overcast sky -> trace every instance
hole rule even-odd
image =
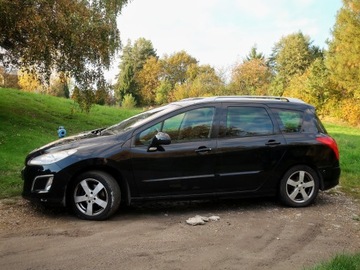
[[[216,68],[228,69],[248,55],[252,46],[256,45],[259,51],[269,56],[274,45],[282,37],[300,31],[304,34],[309,35],[314,45],[327,49],[326,40],[331,38],[331,30],[334,25],[337,12],[342,6],[342,0],[150,0],[133,0],[123,8],[122,13],[118,20],[118,24],[123,45],[130,39],[133,44],[136,39],[143,37],[151,41],[160,58],[165,54],[170,54],[184,50],[199,61],[199,64],[208,64]],[[114,63],[114,68],[111,73],[113,75],[118,73],[117,67],[118,63]]]

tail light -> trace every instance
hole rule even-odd
[[[316,138],[316,140],[328,146],[333,150],[335,155],[338,161],[340,157],[339,152],[339,150],[336,142],[332,137],[328,136],[323,136],[325,137],[320,137]]]

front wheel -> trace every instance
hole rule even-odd
[[[317,196],[319,189],[319,178],[315,171],[311,168],[307,166],[296,166],[287,171],[280,183],[280,198],[282,202],[289,206],[294,207],[302,207],[307,206],[313,202]]]
[[[113,177],[105,172],[97,171],[90,171],[79,176],[76,180],[71,191],[71,205],[74,212],[79,218],[89,220],[103,220],[108,218],[118,210],[121,198],[121,194],[119,185]]]

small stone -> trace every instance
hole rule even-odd
[[[186,220],[186,223],[193,226],[200,225],[204,225],[206,223],[200,216],[196,216],[191,218],[190,218]]]
[[[218,216],[210,216],[209,219],[211,221],[219,221],[220,219],[220,217]]]

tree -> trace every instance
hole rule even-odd
[[[165,80],[169,81],[173,88],[177,84],[182,84],[186,82],[188,78],[188,69],[192,64],[196,64],[199,62],[195,58],[191,56],[185,51],[180,51],[169,56],[165,55],[164,59],[162,59],[163,71],[163,76]]]
[[[109,68],[113,57],[120,45],[120,38],[116,18],[123,6],[127,4],[128,0],[26,0],[0,0],[0,46],[5,50],[0,59],[4,64],[25,67],[29,73],[35,72],[36,74],[41,75],[43,80],[49,80],[51,72],[67,72],[76,79],[77,84],[85,88],[97,81],[104,80],[103,69]]]
[[[221,79],[216,73],[215,69],[208,65],[204,65],[200,66],[196,64],[193,64],[188,67],[187,74],[187,79],[186,83],[176,85],[170,98],[173,100],[178,100],[186,98],[193,97],[209,96],[218,95],[222,92],[224,85]]]
[[[122,101],[126,94],[131,94],[134,98],[138,99],[139,97],[138,91],[138,87],[135,80],[135,75],[134,68],[131,63],[128,63],[123,69],[120,74],[118,78],[118,82],[116,86],[117,95],[118,101]]]
[[[273,70],[276,76],[276,82],[275,86],[277,87],[276,91],[280,96],[288,85],[292,77],[296,75],[302,75],[314,60],[318,57],[322,55],[322,51],[317,47],[312,45],[312,41],[310,41],[310,37],[302,34],[302,32],[298,32],[284,37],[278,42],[275,45],[272,52],[269,63]]]
[[[27,92],[40,93],[45,93],[46,91],[45,87],[41,84],[36,74],[27,72],[27,71],[23,69],[18,72],[19,81],[18,83],[20,87],[20,88]]]
[[[250,95],[264,95],[269,94],[269,86],[272,78],[272,74],[269,68],[266,64],[264,59],[260,58],[252,58],[254,59],[244,61],[244,62],[238,65],[233,69],[232,74],[230,86],[230,90],[233,94]]]
[[[155,100],[156,104],[163,104],[169,101],[169,95],[173,89],[171,84],[169,81],[163,80],[160,83],[159,87],[155,88],[157,89],[155,90],[156,94]]]
[[[257,47],[255,44],[251,49],[250,53],[247,55],[244,61],[244,62],[246,61],[250,61],[256,59],[266,60],[265,59],[265,57],[263,53],[258,53],[257,51]]]
[[[99,85],[96,90],[95,93],[95,103],[99,105],[114,105],[113,101],[113,97],[110,91],[111,91],[111,86],[107,84],[103,84],[105,85]]]
[[[348,121],[353,124],[359,124],[360,114],[360,108],[359,104],[360,100],[360,88],[359,84],[360,78],[360,2],[357,0],[343,0],[343,6],[338,13],[333,31],[333,38],[329,44],[329,50],[326,56],[326,64],[329,70],[331,80],[337,90],[337,103],[340,104],[341,115],[343,119]]]
[[[118,99],[121,100],[123,99],[125,95],[130,94],[134,97],[138,104],[140,100],[140,88],[136,81],[136,77],[142,69],[148,58],[153,57],[157,57],[156,52],[152,45],[151,41],[147,40],[144,38],[140,38],[135,41],[134,45],[132,45],[130,39],[127,44],[123,49],[121,59],[119,66],[119,70],[118,80],[115,88],[118,93]]]
[[[160,82],[160,77],[162,69],[160,62],[156,57],[149,57],[143,66],[143,68],[137,73],[136,80],[138,85],[140,89],[141,97],[141,103],[145,105],[151,105],[155,104],[156,94],[156,89],[160,86],[161,80]]]
[[[360,98],[360,88],[359,84],[360,78],[360,2],[352,0],[344,0],[344,5],[340,10],[337,16],[336,23],[333,30],[333,39],[329,44],[329,50],[326,63],[330,71],[332,80],[336,82],[338,86],[346,96]]]
[[[51,74],[50,82],[47,88],[46,94],[53,95],[53,96],[69,98],[70,96],[70,92],[69,87],[71,80],[64,72],[59,72],[61,73],[55,73]]]
[[[126,46],[124,47],[122,56],[121,57],[121,62],[119,66],[121,71],[121,68],[129,63],[133,64],[135,72],[141,70],[144,64],[149,57],[157,57],[156,50],[155,50],[151,41],[144,38],[138,38],[134,43],[134,45],[132,45],[130,39],[128,42]]]
[[[71,98],[77,102],[79,106],[81,112],[86,111],[84,112],[89,113],[91,109],[91,108],[94,104],[95,98],[94,90],[93,92],[91,89],[84,89],[80,91],[80,89],[76,86],[75,85]]]

